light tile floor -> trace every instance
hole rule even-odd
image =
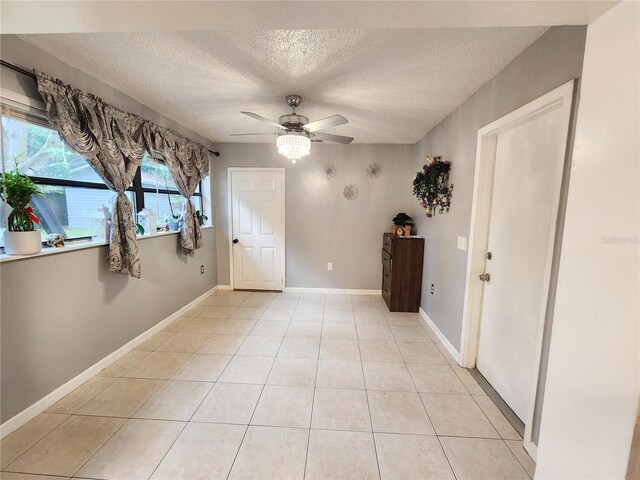
[[[461,369],[417,314],[389,313],[380,296],[217,292],[2,441],[0,480],[44,480],[48,478],[127,479],[250,479],[269,480],[298,479],[527,479],[533,476],[535,465],[522,447],[521,438],[465,369]]]

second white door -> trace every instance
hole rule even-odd
[[[232,288],[237,289],[266,290],[284,290],[285,260],[284,195],[284,169],[229,169],[229,180],[231,204],[232,274]]]

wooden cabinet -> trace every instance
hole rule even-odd
[[[390,311],[395,312],[417,312],[420,306],[424,248],[424,239],[416,236],[410,237],[402,237],[386,232],[383,237],[382,260],[383,267],[382,278],[382,295]]]

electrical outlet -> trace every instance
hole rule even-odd
[[[435,289],[435,287],[433,283],[431,285],[430,291],[431,295],[434,295]]]
[[[332,271],[333,269],[333,264],[332,262],[328,262],[327,265],[327,269],[328,271]]]
[[[202,274],[204,274],[204,270],[205,272],[204,267],[205,269],[204,265],[201,265],[200,272]]]
[[[457,248],[460,250],[465,251],[467,250],[467,237],[458,236],[457,244]]]

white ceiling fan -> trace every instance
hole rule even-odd
[[[279,153],[285,156],[295,164],[297,160],[309,154],[311,142],[327,141],[336,143],[349,144],[355,139],[350,137],[320,132],[328,128],[349,123],[347,119],[338,114],[310,123],[307,117],[297,114],[295,110],[302,102],[302,96],[292,94],[285,97],[285,101],[292,109],[292,113],[279,116],[279,122],[275,122],[256,113],[243,111],[241,113],[270,125],[279,130],[272,132],[248,133],[231,134],[231,136],[277,135],[276,143]]]

